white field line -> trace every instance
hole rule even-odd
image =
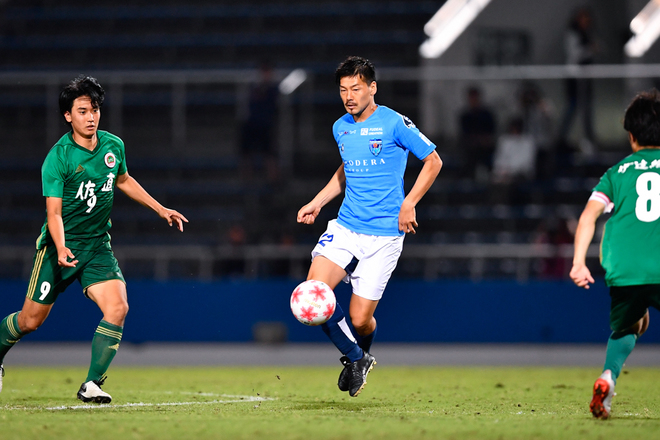
[[[237,403],[248,402],[260,402],[274,400],[274,399],[262,397],[235,395],[219,395],[229,399],[220,399],[203,402],[174,402],[152,403],[145,403],[141,402],[133,403],[128,403],[119,405],[105,404],[94,405],[90,404],[72,405],[67,405],[52,407],[15,407],[5,406],[2,410],[46,410],[51,411],[66,410],[89,409],[108,409],[134,407],[149,407],[172,406],[204,405],[213,404]]]

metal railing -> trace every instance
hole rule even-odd
[[[222,85],[232,87],[234,99],[224,105],[233,105],[237,121],[246,115],[250,84],[259,81],[259,71],[255,69],[213,69],[191,70],[95,71],[84,72],[98,78],[108,91],[109,100],[107,107],[110,119],[109,131],[121,136],[124,124],[125,91],[128,86],[163,86],[169,89],[170,111],[170,121],[162,121],[169,131],[173,150],[181,151],[185,148],[189,122],[186,116],[187,97],[190,87],[200,85]],[[493,66],[454,66],[444,67],[432,66],[397,68],[382,68],[378,70],[378,81],[383,84],[400,82],[433,83],[447,81],[459,83],[474,82],[536,80],[559,80],[568,78],[617,79],[633,79],[652,78],[660,76],[660,64],[622,64],[614,65],[569,66],[565,65]],[[328,84],[315,84],[314,73],[306,72],[307,81],[299,88],[297,102],[301,107],[297,118],[293,118],[292,97],[281,94],[280,105],[279,137],[280,159],[285,170],[290,168],[296,148],[314,144],[314,122],[315,115],[314,94],[319,90],[327,90]],[[48,142],[54,142],[61,134],[61,118],[57,109],[57,98],[60,87],[82,72],[76,71],[57,71],[53,72],[0,72],[0,87],[7,89],[29,86],[43,87],[44,105],[47,111],[46,130]],[[429,107],[423,103],[426,92],[420,89],[418,100],[421,113],[419,124],[432,116],[424,116]],[[281,81],[291,71],[281,69],[274,71],[274,80]],[[337,96],[338,110],[340,104]]]
[[[213,268],[215,264],[230,261],[239,261],[243,263],[243,279],[254,279],[260,277],[260,263],[265,262],[281,261],[289,264],[289,277],[293,279],[301,279],[305,277],[309,266],[312,245],[265,245],[227,246],[209,247],[200,245],[188,246],[117,246],[114,251],[122,266],[130,266],[132,262],[143,261],[153,265],[154,279],[162,281],[172,279],[171,271],[173,265],[184,262],[194,262],[198,268],[188,278],[204,281],[215,279]],[[510,259],[516,262],[514,278],[521,282],[530,279],[532,261],[536,259],[564,258],[570,260],[573,255],[573,245],[527,244],[464,244],[422,245],[417,244],[405,246],[400,260],[417,259],[423,262],[423,279],[428,280],[435,280],[443,277],[439,270],[439,263],[443,260],[468,260],[470,271],[469,277],[474,280],[482,279],[484,275],[484,261],[491,259]],[[22,277],[27,279],[32,268],[34,248],[19,246],[0,246],[0,263],[7,265],[18,263],[22,265]],[[599,254],[599,246],[592,243],[587,254],[588,258],[597,258]]]

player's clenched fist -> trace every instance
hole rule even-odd
[[[589,270],[586,266],[582,265],[574,265],[570,273],[570,277],[577,286],[587,289],[591,287],[588,285],[595,282]]]
[[[310,224],[308,225],[314,224],[316,218],[320,212],[320,207],[315,206],[310,203],[302,207],[298,212],[297,218],[297,222],[299,223]]]

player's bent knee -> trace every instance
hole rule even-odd
[[[643,334],[648,329],[650,321],[650,317],[648,309],[645,315],[642,319],[642,324],[639,335]]]
[[[640,336],[644,334],[648,328],[649,324],[649,320],[648,315],[647,313],[646,317],[641,320],[639,328],[637,332],[638,336]]]
[[[351,320],[353,326],[358,334],[363,335],[369,334],[373,331],[373,327],[372,323],[373,319],[372,317],[352,317]]]
[[[129,311],[129,307],[127,302],[122,302],[106,308],[103,312],[104,312],[104,319],[109,322],[115,324],[119,325],[123,325],[123,322]]]
[[[127,315],[129,310],[129,306],[127,302],[124,302],[118,306],[116,312],[118,316],[121,316],[121,318],[125,318]]]
[[[18,325],[21,333],[25,334],[33,332],[37,330],[45,321],[46,317],[34,316],[20,316],[19,314]]]
[[[649,315],[648,310],[645,315],[638,321],[626,330],[626,333],[635,333],[638,337],[644,334],[648,328],[649,324]]]

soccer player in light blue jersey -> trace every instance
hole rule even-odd
[[[433,183],[442,166],[442,161],[435,150],[436,146],[418,130],[410,119],[384,106],[376,104],[374,99],[377,89],[374,65],[364,58],[353,56],[340,63],[335,75],[341,98],[347,113],[334,123],[333,132],[342,162],[326,186],[307,204],[298,211],[297,219],[298,223],[313,224],[323,206],[345,190],[345,194],[337,219],[331,221],[312,252],[312,262],[307,279],[322,281],[333,289],[343,280],[351,283],[353,291],[349,308],[350,317],[355,333],[351,332],[342,309],[338,303],[334,315],[321,327],[342,354],[341,362],[344,366],[338,381],[339,389],[355,397],[360,393],[366,384],[367,375],[376,362],[374,357],[369,353],[377,328],[374,312],[401,253],[405,233],[416,233],[417,224],[415,207]],[[422,160],[423,166],[411,191],[405,196],[403,178],[409,151]]]

